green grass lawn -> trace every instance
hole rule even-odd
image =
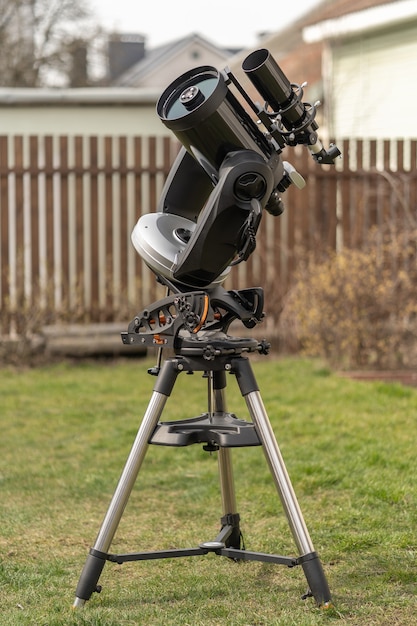
[[[133,625],[264,625],[307,626],[330,624],[406,626],[417,623],[417,459],[417,389],[387,383],[354,381],[336,376],[314,361],[264,358],[253,364],[268,413],[315,547],[319,553],[333,594],[335,609],[327,612],[317,608],[313,600],[300,600],[307,587],[302,569],[255,562],[237,563],[214,555],[119,565],[107,564],[101,577],[102,593],[94,595],[82,610],[72,610],[76,586],[89,549],[93,543],[152,391],[154,379],[146,374],[147,361],[67,364],[22,371],[0,369],[0,497],[0,623],[4,625],[62,626],[73,625],[110,626]],[[216,536],[221,513],[216,454],[209,454],[196,445],[185,448],[150,447],[111,549],[116,552],[195,546]],[[291,534],[260,447],[233,450],[235,483],[246,549],[296,556]],[[164,420],[197,416],[207,410],[205,382],[199,373],[191,376],[181,375],[163,414]],[[247,420],[246,406],[232,377],[227,391],[228,409]]]

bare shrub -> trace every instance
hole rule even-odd
[[[286,299],[280,322],[280,334],[284,345],[296,345],[304,353],[323,357],[333,366],[340,368],[394,368],[415,366],[417,362],[417,230],[405,231],[391,227],[384,230],[378,229],[371,230],[365,246],[361,249],[345,249],[338,253],[330,252],[321,260],[311,256],[300,265],[295,278],[295,283]]]

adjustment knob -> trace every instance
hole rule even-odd
[[[239,176],[235,184],[235,193],[238,198],[245,200],[250,200],[253,198],[261,199],[264,197],[266,190],[266,182],[263,176],[253,172],[249,172]]]
[[[204,96],[200,89],[196,85],[191,85],[184,90],[181,94],[179,99],[186,109],[190,111],[194,110],[198,106],[204,101]]]

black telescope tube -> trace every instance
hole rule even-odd
[[[242,64],[242,69],[251,81],[259,93],[265,100],[274,112],[282,114],[282,122],[287,130],[296,130],[302,123],[306,116],[306,111],[303,103],[299,101],[298,97],[294,91],[290,82],[282,70],[278,65],[267,49],[260,49],[248,55]]]
[[[225,77],[212,66],[201,66],[188,71],[179,77],[164,90],[157,103],[157,114],[165,126],[174,133],[185,148],[211,177],[217,181],[219,170],[226,156],[231,152],[242,150],[253,150],[263,157],[270,158],[272,149],[265,137],[237,99],[228,88]]]

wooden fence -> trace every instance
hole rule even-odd
[[[120,137],[98,137],[0,136],[0,273],[1,335],[21,333],[24,329],[59,319],[104,322],[125,319],[162,295],[153,275],[144,265],[130,242],[131,230],[141,214],[155,210],[163,184],[179,145],[170,138]],[[259,285],[266,287],[267,292],[284,293],[289,284],[300,253],[325,245],[335,249],[345,246],[359,246],[370,225],[381,224],[390,219],[401,220],[407,225],[415,224],[417,199],[416,166],[417,141],[349,141],[337,142],[343,156],[334,167],[316,165],[305,148],[289,149],[284,155],[306,179],[307,186],[302,190],[291,188],[284,195],[286,210],[281,217],[275,218],[265,213],[257,239],[257,249],[248,262],[234,268],[226,286],[237,288]]]

